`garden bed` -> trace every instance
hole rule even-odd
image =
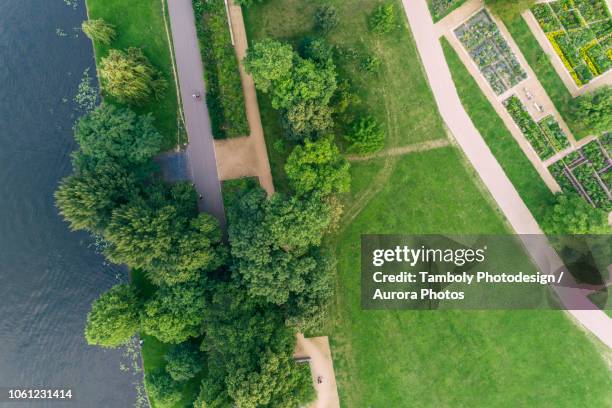
[[[556,153],[566,149],[570,146],[569,140],[554,117],[550,115],[536,123],[529,114],[520,100],[515,94],[503,102],[507,110],[535,151],[542,160],[546,160]]]
[[[550,42],[553,48],[576,83],[580,86],[605,73],[612,67],[612,44],[610,40],[612,32],[612,19],[605,0],[560,0],[547,3],[540,3],[533,6],[531,11]]]
[[[495,93],[501,94],[526,78],[526,74],[519,63],[500,31],[484,8],[455,30],[455,34],[466,49],[489,83]]]
[[[434,23],[440,20],[467,1],[468,0],[428,0],[429,9],[433,17]]]
[[[589,203],[606,210],[612,210],[612,197],[610,194],[612,175],[612,161],[605,149],[604,145],[607,141],[603,137],[599,140],[595,140],[584,146],[581,149],[571,153],[549,167],[550,172],[559,184],[562,190],[567,192],[572,191],[577,192],[583,196]]]
[[[214,138],[218,139],[241,136],[247,136],[249,132],[244,97],[238,62],[231,40],[224,0],[192,0],[196,17],[196,26],[203,62],[206,87],[206,100],[210,115]]]

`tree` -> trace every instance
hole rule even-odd
[[[151,97],[158,98],[165,89],[167,84],[160,71],[154,68],[146,57],[141,49],[132,47],[125,52],[120,50],[111,49],[106,57],[102,58],[98,71],[104,90],[122,102],[138,104],[142,103]]]
[[[312,60],[317,64],[323,66],[328,66],[333,65],[333,48],[324,38],[316,38],[308,37],[302,41],[301,48],[301,55],[306,59]]]
[[[577,194],[558,194],[556,197],[556,203],[545,214],[542,226],[543,230],[548,234],[608,234],[612,233],[612,228],[608,224],[608,216],[606,211],[596,208],[592,206]]]
[[[132,267],[145,270],[154,284],[171,284],[196,279],[200,270],[215,270],[225,262],[226,253],[221,243],[221,234],[218,221],[210,215],[205,213],[197,214],[195,193],[192,186],[185,183],[172,186],[169,192],[155,192],[146,199],[138,199],[116,209],[113,213],[109,224],[105,231],[104,236],[110,244],[105,253],[110,260],[116,263],[124,263]],[[157,190],[166,190],[163,185]],[[168,194],[172,197],[163,196]]]
[[[160,150],[162,136],[153,125],[154,119],[151,114],[143,115],[137,115],[132,111],[126,108],[119,108],[109,104],[103,104],[80,119],[75,126],[75,138],[80,147],[83,154],[102,160],[114,160],[124,163],[144,163],[150,161]]]
[[[136,196],[139,190],[137,181],[133,174],[114,162],[95,162],[88,166],[77,170],[76,173],[63,179],[58,189],[55,193],[56,203],[60,213],[69,224],[72,230],[86,230],[96,233],[102,233],[110,221],[113,210],[119,206],[124,205]]]
[[[111,43],[114,39],[116,35],[115,29],[114,25],[108,23],[102,19],[90,19],[82,22],[82,29],[85,34],[93,41],[97,41],[103,44],[107,45]]]
[[[293,63],[294,53],[290,45],[269,39],[267,39],[256,43],[248,49],[247,54],[243,62],[246,71],[252,75],[257,88],[264,92],[268,92],[273,82],[289,79]]]
[[[351,131],[345,138],[350,143],[349,150],[360,154],[376,152],[380,150],[384,147],[385,139],[385,133],[376,120],[370,116],[363,117],[354,124]]]
[[[485,0],[486,5],[490,8],[492,12],[501,18],[505,20],[509,20],[519,16],[521,12],[527,9],[532,6],[535,2],[535,0]]]
[[[350,187],[349,163],[341,156],[337,147],[331,138],[322,138],[316,141],[306,140],[304,144],[296,146],[286,161],[285,170],[291,186],[299,196],[312,192],[323,196],[335,193],[343,193],[348,191]]]
[[[177,344],[185,341],[191,337],[196,337],[202,334],[202,317],[206,307],[205,288],[205,283],[202,279],[197,282],[180,283],[171,286],[165,285],[159,287],[151,299],[146,302],[141,314],[141,324],[144,332],[157,338],[160,342]]]
[[[192,378],[202,370],[203,366],[203,360],[201,355],[197,349],[191,343],[185,342],[170,348],[164,357],[166,362],[166,370],[173,380],[180,382],[188,380]]]
[[[139,302],[135,292],[132,286],[125,284],[121,284],[115,286],[103,294],[93,303],[92,308],[87,317],[87,324],[85,330],[85,338],[90,345],[97,345],[112,348],[117,347],[127,342],[139,329],[139,320],[138,316]]]
[[[179,384],[171,378],[169,374],[163,370],[159,370],[145,374],[145,383],[147,392],[151,398],[155,401],[156,406],[167,407],[172,406],[180,401],[182,397],[181,388]]]
[[[335,7],[331,5],[322,5],[317,8],[315,12],[315,28],[323,33],[327,33],[336,27],[339,23],[339,19],[337,11]]]
[[[369,22],[371,31],[377,34],[385,34],[390,32],[395,28],[396,24],[395,8],[393,4],[389,3],[390,4],[382,4],[377,6],[371,16]]]
[[[329,106],[308,101],[298,103],[290,107],[284,114],[282,123],[287,135],[289,139],[296,140],[301,140],[324,133],[333,127],[332,110]]]
[[[571,106],[572,115],[577,121],[581,123],[584,128],[595,134],[609,131],[612,129],[612,86],[606,86],[592,93],[585,94],[577,98]]]

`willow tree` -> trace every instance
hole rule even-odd
[[[140,104],[152,97],[158,98],[166,87],[167,83],[160,71],[154,68],[141,49],[132,47],[125,51],[114,49],[110,50],[108,56],[102,59],[99,68],[99,74],[101,78],[104,91],[115,97],[120,101],[129,103]]]
[[[81,25],[83,31],[92,41],[96,41],[107,45],[111,43],[114,39],[116,35],[115,29],[113,25],[108,23],[102,19],[91,19],[89,20],[83,21],[82,26]]]

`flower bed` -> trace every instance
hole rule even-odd
[[[428,2],[430,10],[433,16],[434,21],[438,21],[463,4],[467,0],[429,0]]]
[[[586,200],[598,207],[608,210],[612,210],[612,198],[609,191],[612,187],[612,161],[605,151],[606,144],[610,142],[608,135],[597,140],[591,142],[580,149],[569,154],[562,159],[549,166],[549,170],[560,186],[563,191],[567,192],[572,191],[577,192],[584,196]]]
[[[466,49],[481,71],[494,91],[499,95],[527,77],[521,66],[496,25],[486,11],[483,9],[455,30],[456,36]]]
[[[570,146],[569,140],[553,116],[548,116],[539,122],[538,124],[546,136],[549,142],[553,147],[556,151],[560,151]]]
[[[612,44],[610,40],[612,31],[612,19],[605,0],[559,0],[551,2],[535,4],[531,9],[532,12],[551,44],[575,82],[580,86],[612,68]]]
[[[514,95],[504,101],[504,104],[507,110],[524,135],[540,158],[543,160],[547,159],[554,155],[555,151],[550,142],[549,143],[545,134],[535,121],[534,121],[526,110],[518,97]]]

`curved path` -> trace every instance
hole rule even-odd
[[[200,210],[213,215],[218,219],[223,229],[225,225],[225,217],[219,177],[216,162],[214,142],[209,114],[204,98],[205,90],[203,68],[196,30],[194,13],[191,0],[168,0],[168,11],[170,18],[173,44],[176,61],[180,91],[189,143],[187,151],[192,174],[192,179],[198,192],[202,197],[199,203]],[[200,99],[194,99],[192,95],[197,92],[202,95]]]
[[[404,10],[406,14],[425,70],[440,113],[451,132],[510,224],[522,241],[527,251],[542,273],[553,273],[563,268],[563,264],[516,190],[491,152],[462,106],[427,5],[426,0],[402,0]],[[574,282],[566,282],[565,286],[554,286],[555,291],[568,312],[589,331],[612,349],[612,320],[603,312],[599,310],[587,299]]]

